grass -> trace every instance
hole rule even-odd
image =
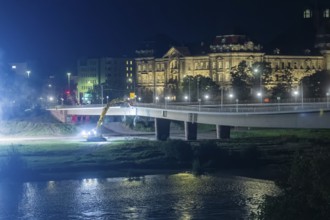
[[[8,153],[13,146],[26,165],[25,169],[47,174],[56,172],[63,173],[81,171],[117,171],[121,169],[128,169],[132,171],[140,169],[194,169],[199,173],[207,169],[220,170],[218,169],[275,166],[279,166],[290,163],[295,151],[303,151],[309,154],[323,150],[330,151],[330,130],[314,129],[261,129],[255,128],[251,129],[233,128],[231,132],[231,140],[194,141],[187,142],[176,140],[164,142],[140,140],[118,140],[105,143],[93,143],[78,141],[73,141],[69,139],[55,140],[14,141],[8,142],[0,142],[0,164],[8,158]],[[34,124],[30,122],[19,122],[3,123],[0,130],[0,134],[23,135],[33,134],[35,136],[49,134],[59,135],[63,133],[70,133],[77,130],[70,125],[59,125],[55,123],[44,123]],[[198,125],[198,132],[215,132],[215,127],[208,125]]]

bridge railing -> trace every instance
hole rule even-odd
[[[218,104],[206,103],[202,104],[198,103],[190,103],[189,105],[180,103],[154,103],[142,103],[137,103],[132,107],[157,108],[167,110],[176,110],[198,112],[221,112],[226,113],[230,112],[233,113],[237,112],[240,113],[245,112],[249,113],[256,112],[292,112],[306,110],[330,109],[330,102],[319,102],[283,103],[266,103],[242,104],[238,103],[234,104],[228,104],[222,105]],[[105,105],[95,104],[93,105],[71,105],[67,106],[63,105],[54,106],[53,108],[61,109],[66,108],[98,108],[103,107]],[[118,106],[114,108],[126,108]]]

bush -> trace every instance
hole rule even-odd
[[[330,219],[330,169],[329,171],[330,163],[330,158],[329,154],[321,154],[321,153],[310,159],[300,154],[296,154],[294,161],[291,168],[289,176],[285,182],[281,182],[277,185],[282,189],[283,193],[275,197],[266,196],[264,202],[260,206],[260,210],[257,216],[258,219],[275,219],[298,219],[305,220],[316,219],[320,220],[325,219]]]
[[[162,142],[161,144],[161,148],[162,150],[166,155],[169,158],[175,159],[182,162],[187,162],[192,161],[193,156],[192,149],[189,143],[185,141],[179,140],[168,140],[170,141]]]

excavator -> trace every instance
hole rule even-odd
[[[129,103],[123,102],[123,101],[119,99],[115,99],[110,102],[103,108],[99,118],[97,124],[95,128],[88,132],[83,131],[82,136],[86,138],[88,142],[101,142],[106,141],[108,140],[104,137],[103,136],[101,132],[101,127],[103,123],[104,119],[104,118],[110,107],[116,104],[120,104],[125,106],[122,107],[126,107],[130,106]]]

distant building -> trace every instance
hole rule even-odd
[[[80,103],[86,104],[90,104],[94,98],[99,99],[99,103],[102,102],[102,95],[103,97],[103,102],[108,100],[109,101],[114,98],[120,98],[126,96],[128,97],[130,93],[134,92],[135,86],[135,77],[134,75],[135,71],[134,66],[133,59],[127,58],[121,58],[104,57],[100,58],[94,58],[84,59],[78,60],[77,65],[77,87]],[[98,97],[92,97],[93,95]]]
[[[244,35],[220,35],[215,37],[213,43],[209,44],[207,50],[205,50],[205,43],[201,42],[199,50],[190,47],[174,46],[161,56],[154,56],[151,49],[139,50],[135,59],[136,63],[137,89],[139,95],[144,96],[151,94],[154,102],[157,96],[160,99],[170,95],[175,100],[174,92],[186,76],[194,76],[201,75],[210,78],[219,85],[230,91],[231,83],[230,70],[237,67],[240,62],[245,61],[251,66],[253,63],[265,61],[270,63],[273,70],[272,78],[273,84],[264,86],[271,87],[282,81],[282,77],[288,69],[293,73],[294,83],[297,86],[300,79],[317,71],[324,70],[330,70],[330,8],[320,4],[316,9],[312,9],[306,8],[303,14],[302,25],[293,28],[291,35],[287,36],[284,35],[268,46],[267,50]],[[310,32],[307,30],[312,25]],[[305,41],[309,39],[309,43]]]

